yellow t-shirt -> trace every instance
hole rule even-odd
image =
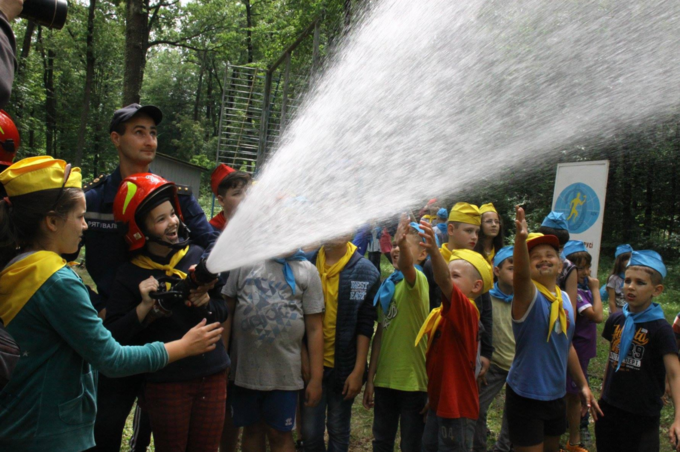
[[[383,313],[382,308],[378,307],[379,320],[383,327],[381,347],[376,374],[374,381],[374,386],[405,391],[427,391],[426,355],[427,341],[420,341],[418,346],[414,347],[415,340],[421,328],[429,313],[429,288],[426,276],[421,271],[417,271],[417,277],[413,288],[404,279],[396,284],[394,297],[389,306],[387,316]]]
[[[325,297],[325,311],[323,319],[324,351],[324,367],[334,368],[335,343],[338,303],[338,292],[337,288],[333,296],[329,296]],[[331,268],[326,265],[324,266],[326,273]]]

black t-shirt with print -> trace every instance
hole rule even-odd
[[[622,312],[617,312],[609,317],[605,324],[602,335],[610,344],[607,373],[602,396],[606,402],[620,409],[636,414],[651,416],[658,416],[663,405],[661,398],[664,392],[666,375],[663,357],[668,354],[677,355],[677,348],[672,328],[665,319],[648,322],[636,323],[636,331],[631,349],[617,373],[616,369],[618,362],[619,346],[625,318]]]

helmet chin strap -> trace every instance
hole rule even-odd
[[[178,228],[178,236],[185,236],[184,240],[182,240],[176,243],[171,243],[160,239],[145,232],[145,239],[149,242],[156,243],[174,250],[180,250],[186,247],[190,242],[190,230],[184,223],[180,221]]]

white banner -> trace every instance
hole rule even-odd
[[[553,201],[553,210],[564,213],[569,225],[570,239],[583,241],[592,257],[592,264],[591,275],[597,277],[598,264],[599,260],[604,211],[609,164],[609,160],[558,164],[555,185]]]

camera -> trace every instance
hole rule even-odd
[[[68,5],[66,0],[24,0],[23,9],[19,17],[33,21],[39,25],[58,30],[62,29],[66,21],[68,10]]]

